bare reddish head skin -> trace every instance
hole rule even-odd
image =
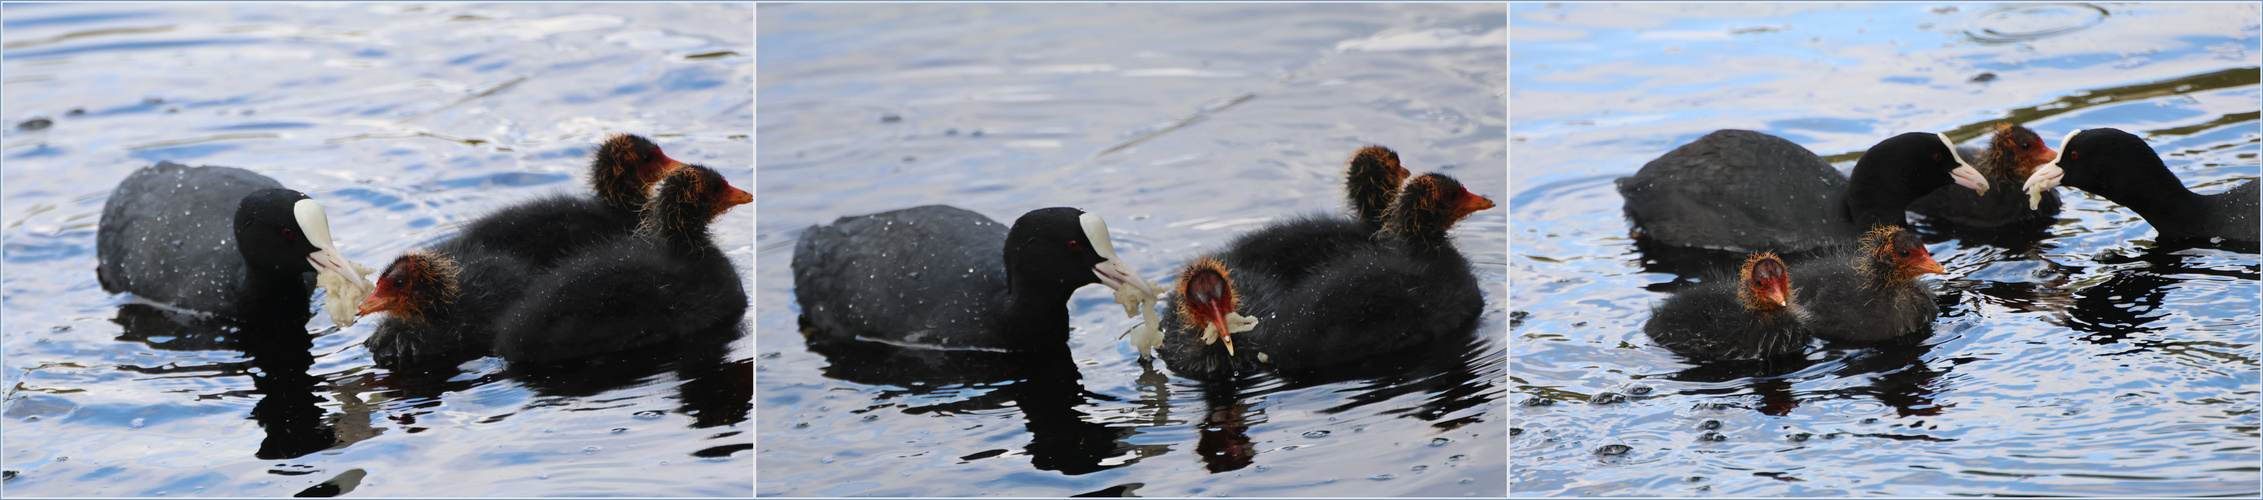
[[[1996,133],[1991,139],[1991,147],[1998,150],[1998,154],[2012,154],[2011,172],[2007,175],[1991,173],[1993,178],[2017,179],[2022,181],[2033,173],[2033,169],[2057,159],[2058,153],[2047,146],[2042,138],[2032,131],[2009,123],[1999,123],[1996,128]]]
[[[1899,226],[1882,225],[1867,233],[1862,241],[1863,247],[1870,255],[1870,262],[1890,262],[1888,280],[1892,282],[1904,282],[1925,274],[1936,274],[1945,272],[1945,268],[1933,260],[1921,240],[1913,233]]]
[[[357,306],[357,315],[366,315],[383,311],[403,318],[417,318],[429,312],[441,302],[452,302],[457,291],[455,280],[457,271],[455,261],[442,256],[422,251],[414,251],[395,259],[380,275],[372,294]]]
[[[1453,225],[1474,212],[1494,207],[1492,200],[1470,192],[1457,180],[1443,174],[1431,173],[1414,178],[1408,182],[1387,214],[1380,232],[1394,238],[1425,247],[1438,247],[1446,244],[1448,232]]]
[[[1236,311],[1236,297],[1232,288],[1228,270],[1215,258],[1203,257],[1188,266],[1181,274],[1178,280],[1179,307],[1181,316],[1188,318],[1192,333],[1198,335],[1208,327],[1215,326],[1221,333],[1221,339],[1229,339],[1227,315]]]
[[[1768,311],[1777,310],[1787,307],[1792,298],[1788,268],[1780,258],[1772,253],[1751,254],[1740,269],[1740,280],[1746,287],[1738,291],[1740,300],[1748,309]]]

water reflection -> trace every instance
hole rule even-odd
[[[355,432],[339,432],[339,422],[367,422],[366,415],[330,414],[320,406],[331,401],[322,394],[326,380],[309,372],[314,363],[313,338],[302,326],[310,314],[298,316],[299,324],[288,322],[289,313],[273,321],[241,323],[163,309],[146,304],[131,303],[120,306],[113,322],[124,328],[118,340],[144,343],[155,349],[178,351],[239,350],[246,360],[199,365],[119,366],[120,370],[148,375],[216,377],[248,376],[253,380],[252,390],[247,393],[232,391],[210,397],[251,396],[258,398],[249,415],[267,434],[252,456],[261,459],[292,459],[372,437],[379,432],[364,425],[355,425]],[[364,405],[340,405],[341,411],[368,410]]]
[[[883,388],[863,413],[901,405],[893,401],[935,396],[951,391],[975,390],[980,393],[960,399],[903,407],[903,413],[941,417],[1012,408],[1022,416],[1031,441],[1024,448],[1036,469],[1079,475],[1135,464],[1144,458],[1165,454],[1170,448],[1166,445],[1130,444],[1127,439],[1137,434],[1137,427],[1089,422],[1090,415],[1078,409],[1095,399],[1114,401],[1111,397],[1086,391],[1071,352],[1066,348],[1011,352],[914,348],[871,342],[823,340],[821,335],[805,334],[809,349],[826,358],[825,377]],[[1004,450],[990,450],[961,457],[968,460],[998,456]]]
[[[1972,25],[1964,31],[1965,35],[1978,42],[1986,44],[2008,44],[2028,42],[2047,37],[2063,35],[2094,26],[2106,21],[2110,14],[2106,9],[2094,5],[2069,3],[2065,4],[2026,4],[1995,7],[1972,16]]]

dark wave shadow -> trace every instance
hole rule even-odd
[[[1112,397],[1085,391],[1072,354],[1065,348],[1023,352],[923,349],[860,341],[824,341],[820,335],[805,333],[809,349],[828,360],[823,376],[854,383],[882,387],[868,411],[900,405],[887,401],[967,388],[989,389],[981,394],[941,403],[904,407],[904,414],[944,416],[1010,408],[1019,412],[1032,439],[1024,448],[1036,469],[1079,475],[1132,465],[1143,459],[1168,453],[1170,446],[1128,443],[1128,439],[1138,434],[1138,426],[1105,425],[1078,408],[1091,400],[1116,401]],[[969,454],[968,460],[1004,454],[1005,449]]]
[[[305,316],[283,315],[247,323],[173,311],[138,303],[122,305],[113,321],[124,329],[117,340],[143,343],[154,349],[177,351],[237,350],[243,353],[244,360],[206,364],[157,366],[119,365],[121,371],[155,375],[195,374],[208,377],[246,376],[254,382],[251,392],[231,391],[214,397],[257,397],[249,416],[267,433],[253,456],[260,459],[290,459],[347,445],[376,435],[371,432],[341,432],[336,422],[352,420],[356,415],[329,413],[321,407],[330,382],[308,372],[314,364],[312,335],[304,329]]]

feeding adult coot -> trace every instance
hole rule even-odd
[[[1644,325],[1644,332],[1662,346],[1692,360],[1764,359],[1802,353],[1811,338],[1802,325],[1804,312],[1793,287],[1787,265],[1773,253],[1751,254],[1733,279],[1723,278],[1681,290],[1652,309],[1652,316]]]
[[[867,340],[914,347],[1034,351],[1062,348],[1068,340],[1069,315],[1065,304],[1075,289],[1097,283],[1119,292],[1154,296],[1154,287],[1116,255],[1102,217],[1072,208],[1059,207],[1034,210],[1020,216],[1010,228],[978,213],[950,206],[932,205],[842,218],[829,225],[815,226],[803,232],[792,256],[796,302],[803,308],[800,322],[806,334],[819,341]]]
[[[749,193],[729,185],[721,175],[703,166],[686,165],[667,177],[659,195],[650,201],[635,232],[582,247],[530,281],[524,294],[496,320],[494,352],[511,363],[548,363],[625,350],[696,335],[735,332],[749,304],[740,278],[728,257],[713,242],[708,225],[735,206],[753,201]]]
[[[2102,128],[2076,131],[2062,141],[2057,162],[2039,167],[2025,183],[2024,191],[2038,200],[2052,188],[2061,185],[2083,189],[2133,210],[2153,226],[2163,240],[2217,240],[2250,246],[2258,242],[2259,183],[2250,181],[2220,193],[2203,195],[2192,192],[2170,171],[2155,151],[2141,138],[2118,129]]]
[[[465,224],[458,239],[466,239],[507,255],[520,257],[536,268],[549,268],[584,245],[608,240],[630,233],[639,224],[639,213],[649,201],[652,186],[682,165],[664,154],[660,147],[643,137],[629,134],[615,134],[607,138],[594,153],[588,170],[594,197],[575,194],[555,194],[503,208]]]
[[[134,294],[149,301],[251,323],[303,323],[310,315],[307,303],[318,282],[330,291],[326,309],[340,326],[353,322],[352,306],[371,289],[362,269],[346,260],[333,246],[325,213],[318,202],[263,175],[232,167],[190,167],[166,161],[135,171],[119,184],[104,205],[97,232],[98,280],[106,292]]]
[[[1952,183],[1982,194],[1989,190],[1985,177],[1959,157],[1944,134],[1907,133],[1888,138],[1869,149],[1857,162],[1851,177],[1844,177],[1809,150],[1775,136],[1744,130],[1719,130],[1644,165],[1636,174],[1616,181],[1628,217],[1645,236],[1668,246],[1740,251],[1796,252],[1852,241],[1877,224],[1907,226],[1905,211],[1911,201]]]
[[[1198,258],[1179,273],[1157,354],[1175,372],[1194,377],[1211,377],[1266,366],[1294,370],[1328,366],[1425,345],[1438,338],[1473,331],[1484,302],[1467,260],[1451,243],[1448,232],[1452,225],[1473,212],[1493,207],[1492,201],[1472,193],[1451,177],[1433,173],[1407,180],[1380,218],[1380,224],[1362,238],[1342,238],[1344,225],[1363,222],[1326,217],[1300,217],[1242,235],[1216,256]],[[1356,155],[1346,179],[1355,211],[1363,212],[1359,186],[1368,185]]]

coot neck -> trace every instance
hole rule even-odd
[[[714,248],[708,225],[713,219],[686,212],[693,212],[664,204],[652,209],[654,213],[646,214],[637,230],[640,235],[674,253],[685,255],[696,255],[706,253]]]
[[[2097,186],[2080,186],[2085,190],[2095,193],[2136,212],[2165,237],[2202,233],[2210,213],[2204,197],[2190,190],[2156,158],[2151,164],[2143,166],[2144,176],[2119,182],[2104,182]]]
[[[245,275],[246,295],[242,308],[237,311],[238,320],[254,324],[296,321],[302,323],[312,313],[306,305],[314,287],[310,286],[310,272],[287,270],[253,264],[248,266]]]
[[[1940,186],[1932,185],[1917,189],[1919,183],[1910,178],[1909,172],[1893,172],[1888,170],[1914,170],[1884,168],[1870,161],[1871,157],[1866,155],[1856,166],[1847,186],[1846,203],[1847,217],[1855,224],[1858,231],[1866,231],[1882,224],[1907,226],[1906,213],[1909,203]]]
[[[1066,304],[1077,285],[1064,286],[1060,283],[1042,283],[1036,277],[1023,277],[1034,273],[1009,273],[1008,306],[1001,328],[1011,340],[1007,343],[1017,349],[1037,349],[1049,346],[1065,346],[1068,339],[1069,321]]]

